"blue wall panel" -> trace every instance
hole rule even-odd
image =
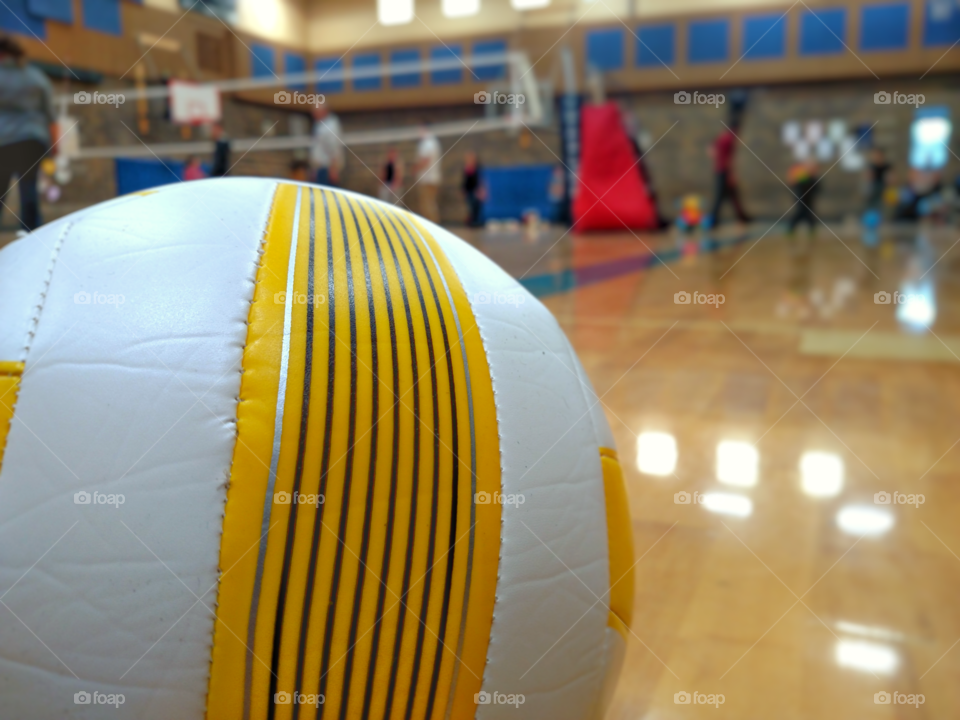
[[[704,21],[693,21],[688,24],[688,38],[687,57],[689,63],[695,64],[719,62],[729,59],[729,40],[730,22],[726,19],[716,19]]]
[[[306,71],[306,62],[303,56],[287,52],[284,55],[284,73],[301,73]],[[302,83],[296,83],[291,85],[291,89],[297,90],[302,92],[306,90],[306,85]]]
[[[787,17],[782,14],[769,14],[771,15],[749,16],[744,18],[743,26],[742,55],[749,60],[758,59],[783,58],[785,54]]]
[[[868,51],[882,51],[907,49],[908,45],[909,30],[910,8],[908,4],[900,2],[866,6],[861,9],[860,49]]]
[[[396,88],[403,88],[416,87],[421,84],[421,73],[412,73],[397,74],[391,76],[391,87]],[[420,53],[418,49],[401,49],[390,52],[390,64],[402,64],[419,61],[420,59]]]
[[[846,8],[832,8],[831,9],[805,10],[801,13],[799,51],[801,55],[817,55],[841,53],[845,50],[846,26]]]
[[[506,76],[506,65],[502,63],[493,65],[473,66],[473,79],[480,81],[486,81],[502,79]],[[504,54],[507,50],[507,42],[503,40],[479,41],[473,44],[473,55],[479,57],[486,55],[499,55]]]
[[[960,8],[957,3],[946,0],[927,0],[924,18],[923,43],[925,47],[952,45],[960,40]]]
[[[624,28],[618,28],[607,29],[586,30],[586,57],[587,65],[602,71],[618,70],[624,68]]]
[[[10,32],[42,39],[46,37],[44,21],[28,11],[27,0],[4,0],[0,5],[0,29]]]
[[[251,43],[250,48],[251,52],[250,63],[252,77],[267,77],[275,75],[275,52],[273,48],[269,46],[255,43]]]
[[[72,0],[27,0],[27,8],[29,12],[36,17],[54,20],[68,24],[72,24],[74,20]]]
[[[379,67],[381,63],[381,58],[379,53],[366,53],[368,54],[358,55],[353,58],[353,65],[354,69],[366,69]],[[377,76],[373,77],[353,78],[353,90],[360,91],[377,90],[381,88],[382,82],[382,76]]]
[[[114,35],[121,35],[120,0],[82,0],[82,8],[83,26],[88,29]]]
[[[641,26],[637,29],[637,46],[636,63],[638,67],[660,67],[673,65],[675,61],[675,46],[676,28],[674,24],[653,25]]]
[[[431,71],[431,83],[435,85],[452,84],[462,83],[463,79],[463,66],[458,63],[459,67],[450,69]],[[462,46],[458,44],[436,47],[430,49],[430,60],[448,60],[462,57]]]
[[[334,71],[339,71],[343,69],[343,62],[341,58],[336,57],[317,59],[314,64],[314,69],[319,72]],[[344,81],[341,79],[330,80],[320,79],[317,84],[317,90],[322,93],[333,93],[342,92],[344,88]]]

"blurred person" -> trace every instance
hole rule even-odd
[[[219,122],[214,122],[211,128],[211,136],[215,144],[213,160],[212,166],[210,172],[210,177],[221,177],[226,176],[230,168],[229,164],[230,150],[230,142],[224,135],[222,124]]]
[[[895,210],[894,219],[902,221],[915,221],[927,216],[934,215],[939,211],[943,203],[941,195],[943,187],[941,170],[923,170],[911,168],[908,173],[906,187],[901,189],[898,205]]]
[[[731,119],[730,125],[719,135],[710,149],[710,154],[714,162],[715,180],[715,198],[712,210],[710,214],[710,227],[714,228],[718,225],[720,211],[724,200],[730,199],[739,222],[748,224],[751,220],[742,207],[737,180],[734,171],[733,164],[738,132],[740,124],[738,116]]]
[[[379,194],[381,200],[395,205],[399,203],[403,185],[404,175],[403,164],[396,147],[389,147],[386,158],[381,168],[380,175],[381,184]]]
[[[207,173],[203,168],[199,159],[194,156],[189,156],[186,161],[183,177],[184,181],[190,181],[203,179],[207,177]]]
[[[671,224],[664,218],[659,209],[658,198],[645,158],[644,142],[649,143],[649,137],[645,138],[645,134],[635,114],[621,103],[620,107],[624,128],[635,154],[636,160],[635,164],[638,170],[644,190],[654,210],[658,227],[662,229]]]
[[[24,53],[18,42],[0,35],[0,197],[7,194],[12,176],[17,175],[21,206],[20,225],[27,233],[40,226],[39,203],[37,188],[37,180],[40,162],[58,141],[58,129],[55,121],[52,84],[43,72],[22,62]]]
[[[310,182],[309,164],[303,160],[295,160],[290,164],[289,179],[300,182]]]
[[[479,227],[483,224],[481,219],[485,192],[481,179],[482,171],[476,152],[468,151],[465,156],[462,187],[468,206],[468,214],[467,223],[468,227]]]
[[[565,181],[564,168],[558,165],[553,168],[548,189],[548,195],[551,205],[551,221],[559,223],[564,221]]]
[[[342,130],[339,118],[324,105],[314,107],[313,114],[314,122],[312,138],[310,148],[310,161],[314,174],[316,184],[336,187],[340,185],[340,176],[344,163],[344,153],[342,139]]]
[[[417,160],[415,166],[420,204],[420,214],[432,222],[439,223],[438,191],[443,178],[440,165],[441,153],[441,147],[438,140],[429,129],[426,124],[421,124],[419,130],[420,141],[417,151]]]
[[[867,170],[869,186],[867,205],[868,210],[880,210],[882,206],[887,183],[887,179],[892,167],[886,158],[884,150],[879,147],[875,146],[870,150]]]
[[[811,159],[797,163],[791,167],[788,173],[788,182],[797,199],[794,212],[788,223],[789,236],[793,235],[798,225],[802,222],[807,222],[810,235],[815,234],[817,220],[812,209],[819,181],[817,161]]]

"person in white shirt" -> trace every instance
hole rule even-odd
[[[438,140],[425,125],[420,125],[420,141],[417,152],[416,171],[418,175],[417,185],[420,202],[420,211],[423,216],[432,222],[439,223],[440,219],[438,203],[438,193],[442,178],[440,163],[441,155],[441,147]]]
[[[336,187],[340,185],[340,176],[344,163],[344,146],[341,139],[342,130],[339,118],[328,110],[326,106],[320,105],[313,110],[314,123],[310,151],[310,163],[316,184]]]

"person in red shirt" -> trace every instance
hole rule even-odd
[[[715,199],[710,216],[710,227],[716,227],[719,219],[719,214],[723,201],[729,198],[739,221],[743,223],[750,222],[750,218],[744,210],[740,200],[738,187],[733,167],[734,151],[738,142],[737,133],[739,129],[739,121],[732,121],[729,127],[724,130],[718,137],[711,148],[710,153],[714,161],[714,167],[716,182]]]

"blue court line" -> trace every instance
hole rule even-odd
[[[683,254],[682,248],[672,247],[655,254],[651,253],[612,260],[577,268],[572,268],[553,273],[548,273],[520,279],[520,284],[537,298],[567,292],[573,289],[606,281],[627,274],[647,269],[657,265],[679,260]],[[701,239],[698,243],[697,255],[712,252],[734,246],[748,239],[748,234],[727,240]]]

